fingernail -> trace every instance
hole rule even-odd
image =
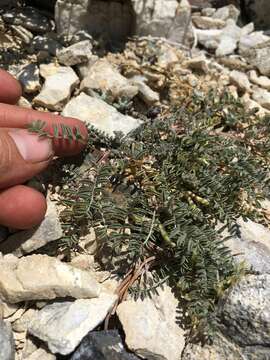
[[[52,143],[50,139],[46,138],[41,138],[37,135],[31,134],[26,130],[20,129],[18,130],[10,130],[9,134],[15,143],[18,150],[21,155],[24,159],[26,161],[34,163],[45,161],[49,160],[53,154]]]

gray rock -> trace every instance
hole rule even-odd
[[[100,287],[96,280],[91,275],[89,272],[78,269],[68,264],[62,262],[55,258],[44,255],[38,255],[26,256],[19,259],[12,255],[6,255],[0,259],[0,298],[9,303],[17,303],[23,301],[33,300],[52,299],[59,297],[90,298],[99,296],[100,291]]]
[[[227,55],[232,54],[237,47],[238,42],[239,42],[242,32],[241,28],[238,27],[233,20],[229,19],[226,26],[222,31],[221,37],[220,38],[220,42],[216,50],[216,56],[223,56]]]
[[[71,356],[70,360],[120,360],[139,360],[140,358],[126,350],[119,333],[118,330],[110,330],[108,331],[95,331],[91,332],[84,338],[79,346]]]
[[[268,351],[270,351],[270,274],[257,275],[249,275],[244,278],[230,290],[221,307],[221,315],[222,321],[225,326],[225,333],[236,342],[242,346],[261,346],[268,347]]]
[[[260,104],[263,107],[269,110],[270,110],[270,92],[269,92],[266,90],[258,87],[254,89],[252,96],[253,100],[254,100]]]
[[[100,58],[96,55],[91,55],[93,56],[89,57],[88,61],[84,63],[80,64],[77,65],[76,68],[78,74],[81,80],[87,77],[89,73],[91,68],[99,59]]]
[[[63,235],[63,233],[60,221],[55,204],[54,202],[49,201],[46,215],[44,219],[40,225],[33,229],[17,232],[10,236],[8,238],[5,242],[0,245],[0,250],[3,254],[12,253],[17,256],[21,256],[32,252],[53,241],[60,239]]]
[[[248,111],[253,110],[255,111],[255,109],[257,110],[256,113],[259,117],[263,117],[270,112],[268,110],[264,108],[255,101],[250,98],[250,94],[246,93],[241,98],[241,100],[244,105],[246,110]]]
[[[33,32],[42,33],[49,31],[51,28],[50,22],[49,22],[48,18],[41,14],[35,7],[21,7],[17,9],[14,9],[4,13],[3,16],[4,20],[9,23],[15,25],[23,25],[27,29]]]
[[[83,299],[72,302],[60,302],[45,306],[42,310],[40,310],[29,326],[29,332],[33,335],[46,342],[51,352],[66,355],[71,353],[78,345],[88,332],[96,328],[105,318],[108,312],[110,311],[117,299],[117,296],[113,294],[104,294],[106,293],[100,295],[100,297],[95,299]]]
[[[178,302],[167,285],[163,290],[159,289],[158,295],[153,295],[151,299],[146,297],[144,300],[129,300],[120,304],[117,309],[117,314],[125,332],[125,340],[129,349],[143,358],[155,360],[179,360],[181,353],[185,346],[184,331],[175,323],[176,317],[176,310]]]
[[[6,323],[0,319],[0,359],[3,360],[14,360],[15,358],[15,352],[14,341],[12,331],[10,326]]]
[[[22,69],[17,75],[17,78],[20,82],[22,86],[25,93],[34,93],[40,90],[41,86],[39,76],[39,70],[37,66],[37,65],[32,63],[25,66]]]
[[[72,98],[68,104],[65,107],[61,115],[67,116],[74,117],[86,122],[88,124],[93,126],[111,136],[114,136],[116,131],[120,131],[124,134],[127,134],[138,127],[142,122],[141,120],[128,116],[126,116],[118,112],[114,107],[109,105],[105,102],[99,99],[89,96],[82,92],[79,96]]]
[[[246,59],[250,62],[249,63],[256,67],[260,72],[261,74],[266,76],[270,76],[270,64],[269,60],[270,54],[270,46],[267,47],[251,49],[247,52],[245,54]]]
[[[240,92],[250,92],[251,90],[251,85],[249,81],[248,76],[244,73],[236,70],[232,70],[230,74],[230,82],[237,87]]]
[[[45,81],[44,85],[39,95],[34,98],[33,101],[34,105],[40,105],[51,110],[57,111],[61,111],[70,98],[72,92],[79,83],[79,79],[73,69],[69,67],[59,67],[57,73],[47,77]]]
[[[251,70],[249,73],[249,78],[251,82],[267,90],[270,90],[270,79],[268,77],[264,76],[258,76],[255,70]]]
[[[85,40],[74,44],[57,52],[57,56],[59,63],[60,63],[67,66],[71,66],[86,62],[88,61],[92,54],[92,44],[90,40]]]
[[[142,99],[147,105],[152,105],[158,102],[159,102],[159,93],[158,93],[154,91],[145,83],[146,80],[147,79],[141,76],[136,76],[130,79],[130,83],[134,86],[138,88],[139,94],[139,95]]]
[[[219,19],[215,19],[210,17],[194,15],[192,18],[193,23],[197,28],[204,29],[221,29],[225,27],[226,23],[225,21]]]
[[[241,352],[240,347],[232,343],[219,333],[214,336],[212,345],[206,344],[204,345],[188,343],[185,348],[182,355],[181,360],[224,360],[244,360],[243,354]]]
[[[131,82],[123,76],[106,60],[102,59],[95,62],[90,68],[88,74],[81,83],[80,90],[92,96],[93,90],[97,89],[102,91],[105,95],[108,91],[110,98],[113,101],[122,96],[132,99],[138,92],[138,87],[131,84]]]
[[[202,16],[211,17],[215,14],[216,10],[215,8],[207,7],[205,9],[204,7],[201,11]]]
[[[57,359],[55,355],[50,353],[45,349],[41,348],[38,348],[37,350],[32,353],[28,356],[27,357],[23,357],[23,360],[55,360]]]
[[[240,14],[240,11],[233,5],[227,5],[229,6],[222,7],[218,9],[217,10],[212,16],[215,19],[219,19],[225,21],[229,19],[231,19],[235,21],[235,22],[237,21]]]

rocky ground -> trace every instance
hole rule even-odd
[[[78,118],[111,136],[117,131],[127,134],[149,119],[151,112],[166,113],[171,106],[179,104],[194,91],[206,92],[211,88],[221,92],[225,88],[249,110],[254,110],[261,117],[270,114],[270,37],[254,28],[253,23],[239,25],[239,10],[232,5],[217,9],[193,7],[185,0],[179,5],[177,1],[156,2],[156,8],[146,7],[143,12],[141,1],[133,1],[133,14],[136,18],[136,36],[120,48],[122,40],[129,32],[129,25],[125,18],[115,18],[102,37],[103,26],[98,36],[86,26],[101,9],[84,7],[80,3],[75,10],[64,1],[57,0],[55,15],[27,6],[0,9],[0,64],[19,80],[23,88],[23,96],[19,102],[19,106],[57,113]],[[119,278],[99,268],[94,256],[98,244],[93,232],[86,233],[76,248],[71,250],[68,256],[59,250],[59,240],[66,235],[60,221],[60,185],[54,180],[47,184],[48,211],[42,224],[34,230],[15,232],[1,227],[0,242],[0,360],[109,359],[189,360],[206,359],[270,359],[270,231],[267,226],[251,221],[237,220],[241,232],[227,243],[237,262],[244,261],[252,270],[252,274],[246,275],[225,294],[219,306],[221,324],[211,344],[204,345],[189,342],[184,329],[176,323],[178,301],[167,284],[151,298],[135,301],[130,297],[116,308]],[[104,320],[112,309],[116,310],[117,324],[113,330],[104,330]],[[112,13],[123,6],[122,14],[129,14],[128,4],[109,7]],[[266,218],[270,216],[270,203],[266,200],[262,205]],[[42,188],[42,178],[32,180],[30,185]],[[107,38],[113,32],[116,38]],[[95,26],[100,26],[97,18]]]

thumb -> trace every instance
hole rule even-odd
[[[53,155],[52,143],[50,139],[37,137],[37,135],[31,134],[26,130],[20,129],[0,129],[0,189],[23,183],[31,178],[46,168]]]

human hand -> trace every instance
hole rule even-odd
[[[46,131],[52,133],[53,125],[62,123],[73,128],[77,127],[85,139],[87,139],[87,130],[84,124],[80,121],[76,119],[63,117],[44,112],[40,112],[19,107],[15,105],[21,95],[21,89],[20,85],[13,77],[3,70],[0,70],[0,225],[6,226],[19,229],[25,229],[30,228],[40,223],[44,217],[46,212],[46,200],[42,194],[35,190],[22,184],[45,169],[47,167],[54,155],[59,156],[64,156],[73,155],[80,152],[83,148],[84,144],[80,142],[74,141],[41,138],[34,134],[30,134],[26,129],[27,125],[35,120],[41,120],[46,122]]]

